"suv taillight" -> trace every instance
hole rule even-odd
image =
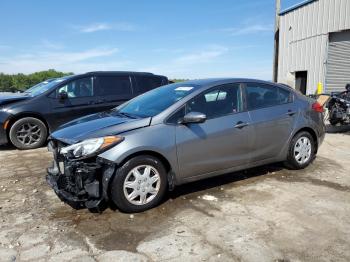
[[[316,102],[312,104],[312,109],[317,112],[322,113],[324,112],[324,108],[317,102]]]

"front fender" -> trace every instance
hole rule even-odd
[[[123,142],[108,150],[99,155],[99,157],[115,163],[117,166],[121,164],[130,156],[136,154],[145,152],[145,153],[149,152],[154,153],[161,156],[167,161],[173,171],[177,174],[178,168],[175,138],[175,127],[170,125],[160,124],[159,125],[149,126],[144,128],[133,130],[129,132],[121,134],[124,138]]]

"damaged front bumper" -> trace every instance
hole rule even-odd
[[[59,147],[58,142],[50,141],[49,146],[49,150],[53,152],[54,156],[53,166],[47,169],[48,173],[46,179],[48,183],[53,189],[58,197],[64,202],[76,209],[88,208],[92,211],[99,212],[106,208],[109,198],[109,183],[115,171],[115,164],[96,157],[83,160],[73,160],[65,158],[64,156],[59,154]]]

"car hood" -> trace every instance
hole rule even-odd
[[[21,93],[16,93],[4,92],[0,92],[0,105],[4,105],[20,101],[25,100],[30,98],[31,97],[27,95],[29,94]]]
[[[139,118],[135,119],[122,116],[112,111],[107,111],[109,112],[104,112],[86,116],[75,120],[68,123],[60,127],[60,129],[56,131],[51,134],[51,139],[56,139],[68,144],[73,144],[86,139],[105,136],[118,134],[135,129],[145,127],[150,125],[151,121],[151,117],[145,118]]]

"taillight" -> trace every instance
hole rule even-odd
[[[317,112],[322,113],[324,112],[324,110],[323,106],[320,105],[320,103],[316,102],[312,104],[312,109]]]

